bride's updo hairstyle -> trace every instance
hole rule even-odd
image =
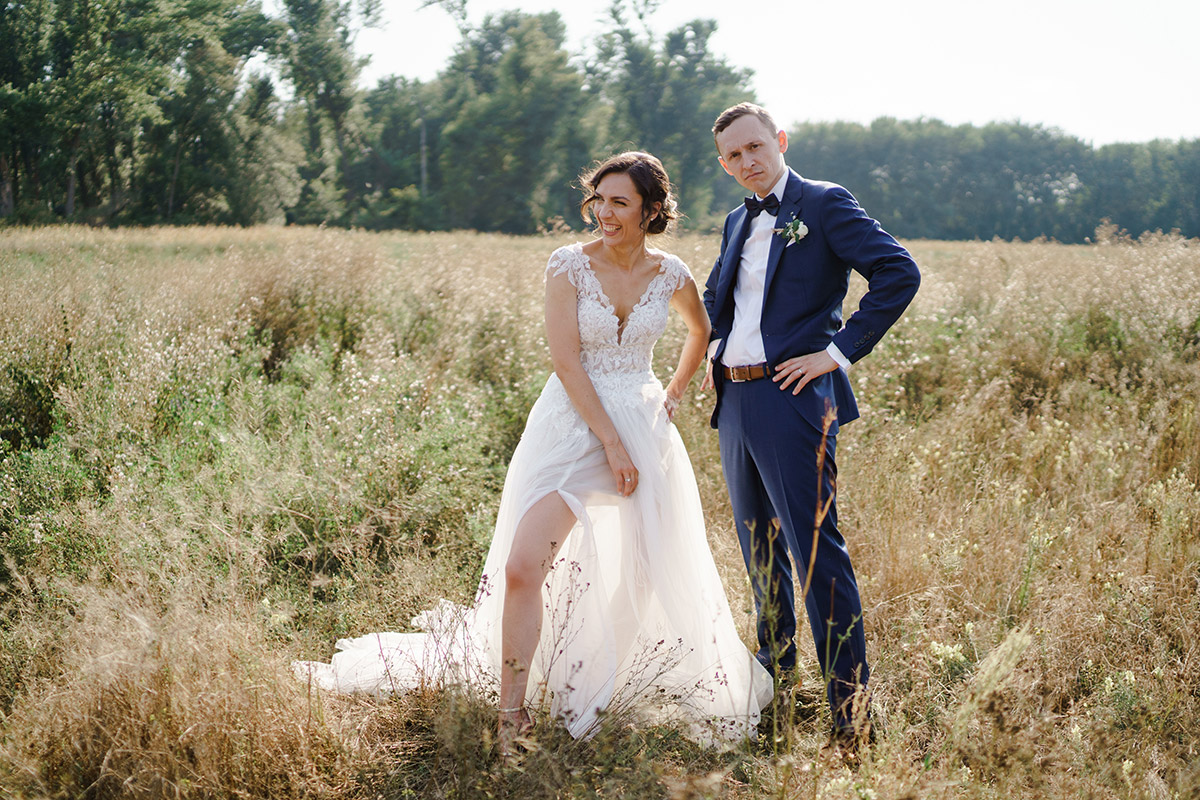
[[[638,151],[629,151],[610,157],[580,176],[580,184],[585,195],[580,208],[581,218],[589,224],[598,224],[591,207],[598,200],[597,189],[603,178],[610,174],[627,174],[636,186],[643,203],[642,226],[647,234],[660,234],[666,231],[670,223],[679,216],[674,198],[671,193],[669,178],[660,160],[651,154]],[[652,210],[656,203],[661,204],[659,212],[651,218]]]

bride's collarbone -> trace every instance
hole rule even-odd
[[[644,298],[652,282],[661,274],[665,254],[658,252],[651,252],[631,268],[626,268],[594,255],[589,258],[590,267],[607,299],[617,312],[619,318],[625,318]]]

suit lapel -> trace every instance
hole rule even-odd
[[[789,178],[785,186],[784,193],[774,227],[776,229],[781,228],[793,219],[801,217],[803,186],[802,180],[798,174],[789,168]],[[764,287],[764,307],[772,282],[780,263],[786,244],[782,236],[776,234],[772,236]]]
[[[740,263],[741,253],[747,233],[747,213],[744,207],[733,212],[738,215],[731,232],[729,241],[730,245],[721,264],[721,272],[718,279],[716,302],[716,309],[723,309],[726,302],[731,302],[731,288],[734,282]]]

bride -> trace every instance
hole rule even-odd
[[[598,239],[557,249],[546,268],[546,328],[554,370],[532,410],[508,469],[493,538],[473,606],[461,609],[446,602],[412,620],[424,633],[377,633],[339,642],[331,664],[304,662],[297,667],[319,685],[337,691],[395,691],[428,682],[463,684],[499,692],[499,747],[508,754],[532,728],[531,707],[545,707],[578,738],[594,734],[604,714],[623,713],[648,722],[680,723],[692,738],[706,742],[733,742],[751,735],[772,692],[772,679],[739,639],[706,538],[703,514],[692,468],[672,419],[708,345],[709,322],[690,271],[678,257],[647,247],[646,235],[662,233],[677,215],[664,167],[652,154],[629,152],[611,157],[583,176],[582,216],[597,225]],[[678,311],[689,330],[674,375],[665,390],[651,371],[652,349],[666,327],[669,307]]]

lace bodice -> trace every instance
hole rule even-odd
[[[581,348],[581,362],[594,384],[609,383],[620,376],[650,374],[653,347],[665,329],[668,319],[670,297],[690,279],[690,273],[683,261],[673,255],[665,255],[658,274],[651,280],[640,299],[630,311],[623,329],[619,329],[619,322],[613,304],[606,295],[580,242],[557,249],[551,256],[546,269],[547,278],[565,273],[577,292],[577,311]]]

